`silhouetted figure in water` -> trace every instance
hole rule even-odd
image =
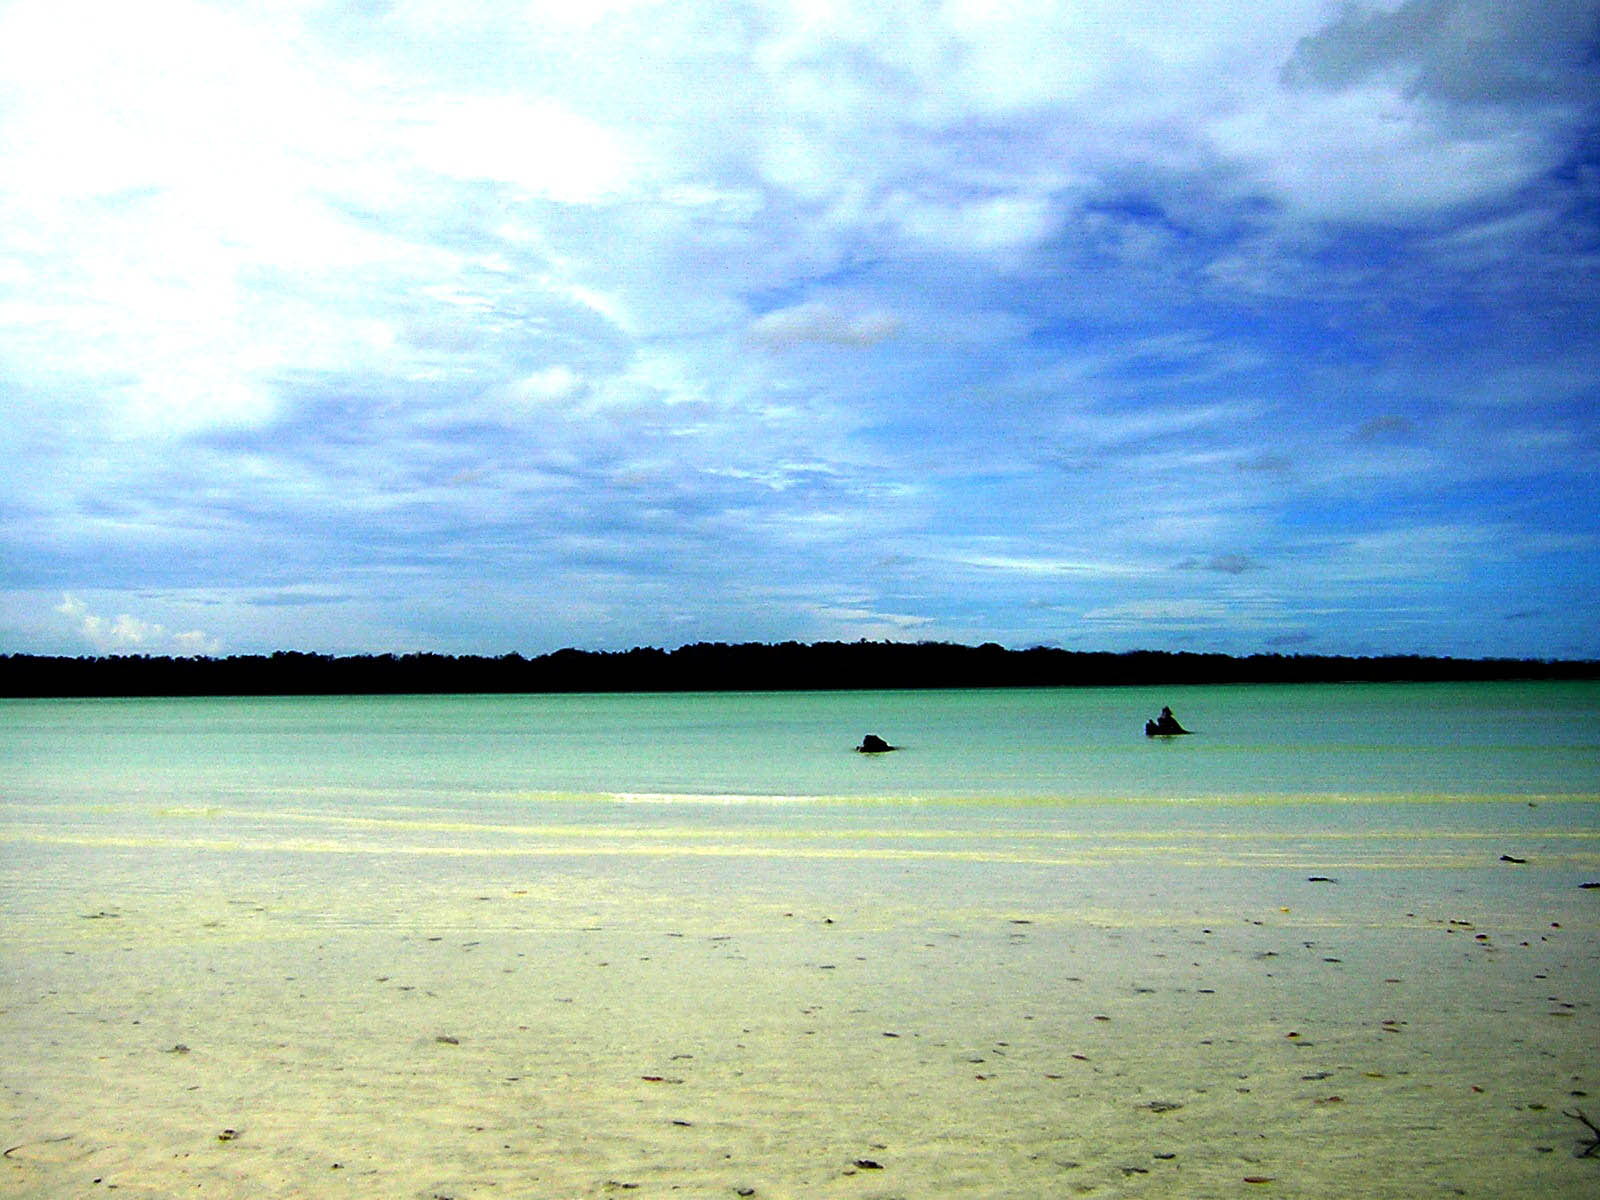
[[[888,752],[897,749],[875,734],[866,734],[856,752],[867,754],[876,754]]]
[[[1174,716],[1170,707],[1164,706],[1156,720],[1146,722],[1145,733],[1147,737],[1185,735],[1190,732],[1181,726]]]

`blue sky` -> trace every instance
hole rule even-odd
[[[506,3],[13,0],[0,7],[0,650],[50,653],[503,652],[751,640],[888,638],[1119,649],[1600,657],[1600,3],[1016,0]]]

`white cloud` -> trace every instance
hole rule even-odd
[[[90,612],[86,604],[70,594],[65,594],[55,611],[65,617],[77,635],[98,652],[117,654],[171,654],[183,656],[214,655],[221,651],[220,641],[199,630],[169,632],[165,626],[124,613],[110,619]]]
[[[766,313],[752,323],[749,330],[751,339],[769,348],[781,349],[808,344],[822,344],[858,348],[870,348],[898,335],[902,327],[900,320],[892,314],[882,311],[847,312],[826,303],[811,302]]]
[[[8,170],[0,201],[0,262],[15,287],[0,344],[21,377],[51,390],[63,379],[82,379],[98,394],[106,421],[122,434],[168,436],[210,427],[260,424],[279,411],[272,375],[310,368],[369,366],[375,361],[370,315],[328,306],[349,286],[349,275],[381,264],[386,272],[441,258],[375,232],[340,208],[396,192],[372,150],[378,125],[363,100],[343,92],[288,36],[295,14],[287,10],[264,22],[247,8],[223,10],[175,0],[136,6],[20,3],[0,14],[0,58],[19,98],[0,121]]]
[[[936,622],[926,615],[879,611],[869,606],[844,600],[839,603],[816,605],[809,612],[818,625],[818,637],[835,640],[852,640],[862,638],[877,640],[903,639],[925,631]]]
[[[1508,546],[1520,538],[1520,532],[1509,526],[1440,523],[1408,525],[1362,532],[1351,536],[1326,539],[1324,545],[1323,560],[1319,575],[1326,583],[1441,580],[1456,576],[1487,559],[1503,557]]]
[[[1103,622],[1121,625],[1175,626],[1192,626],[1218,624],[1230,616],[1230,607],[1222,601],[1194,599],[1149,599],[1124,602],[1092,608],[1082,614],[1082,619],[1091,622]]]
[[[519,379],[507,389],[506,396],[508,403],[517,408],[532,407],[537,408],[569,401],[582,394],[586,387],[584,379],[571,367],[565,364],[556,364],[535,371]]]
[[[423,168],[455,179],[504,181],[535,196],[573,204],[595,203],[626,191],[635,176],[621,136],[552,99],[502,96],[455,96],[427,99],[400,122],[401,140]]]
[[[1470,129],[1455,128],[1436,103],[1411,95],[1394,85],[1373,84],[1335,92],[1278,92],[1249,109],[1216,117],[1207,128],[1211,142],[1225,158],[1249,168],[1251,180],[1302,218],[1361,222],[1412,220],[1475,202],[1508,196],[1552,164],[1552,145],[1513,114],[1482,118]]]
[[[1111,578],[1137,576],[1147,573],[1146,568],[1125,562],[1110,560],[1072,559],[991,555],[953,556],[947,560],[952,564],[977,568],[984,570],[1029,577],[1083,576],[1093,578]]]
[[[891,196],[885,206],[886,213],[913,239],[960,253],[990,253],[1034,246],[1043,241],[1057,226],[1049,196],[1021,194],[978,197],[951,202],[931,201],[899,194]]]

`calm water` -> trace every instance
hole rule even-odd
[[[1490,684],[1459,686],[1405,685],[764,694],[376,697],[5,702],[0,707],[0,761],[6,762],[8,800],[159,798],[206,804],[247,797],[371,806],[480,807],[557,799],[675,798],[873,798],[892,803],[956,799],[1014,801],[1305,797],[1593,795],[1600,791],[1600,684]],[[1145,739],[1141,726],[1166,702],[1197,736],[1178,740]],[[879,758],[850,752],[865,732],[879,732],[902,750]]]
[[[391,857],[688,855],[893,854],[1022,862],[1141,863],[1162,852],[1172,863],[1359,862],[1377,866],[1464,866],[1501,845],[1583,873],[1600,861],[1600,684],[1502,684],[762,694],[378,697],[12,702],[0,707],[0,760],[6,763],[0,838],[23,848],[0,868],[12,894],[47,877],[42,859],[94,851],[101,871],[139,880],[156,853],[199,856],[195,869],[239,849],[289,856],[280,870],[350,872],[321,860],[355,851]],[[1143,721],[1168,702],[1196,735],[1172,740],[1144,738]],[[863,756],[852,749],[869,730],[903,747],[891,755]]]

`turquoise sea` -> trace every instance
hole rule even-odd
[[[672,830],[739,841],[760,832],[961,830],[993,836],[1137,825],[1203,827],[1249,818],[1250,828],[1301,832],[1369,826],[1380,806],[1395,828],[1444,831],[1454,826],[1589,836],[1600,791],[1600,683],[1484,683],[1474,684],[805,693],[57,700],[0,704],[0,760],[7,764],[0,837],[54,836],[72,829],[177,846],[211,839],[281,843],[292,828],[322,843],[402,835],[437,852],[530,849],[555,835]],[[1146,739],[1142,722],[1169,703],[1194,736]],[[852,750],[871,731],[900,748],[876,757]]]
[[[0,701],[0,1121],[9,1132],[0,1196],[79,1196],[113,1183],[123,1196],[639,1196],[751,1194],[762,1197],[1150,1195],[1588,1196],[1600,1164],[1578,1156],[1571,1106],[1600,1110],[1592,1053],[1600,1027],[1600,876],[1600,683],[721,694]],[[1147,740],[1142,724],[1166,704],[1194,736]],[[900,747],[879,757],[853,751],[869,731]]]
[[[1466,685],[1390,685],[804,693],[53,700],[0,702],[0,756],[7,764],[10,798],[123,798],[167,792],[202,801],[291,792],[318,799],[343,791],[374,805],[470,806],[500,798],[876,798],[886,802],[1225,799],[1288,797],[1583,795],[1600,790],[1600,683],[1483,683]],[[1197,736],[1171,741],[1141,737],[1143,720],[1168,703]],[[879,732],[901,749],[877,758],[850,753],[865,732]]]

